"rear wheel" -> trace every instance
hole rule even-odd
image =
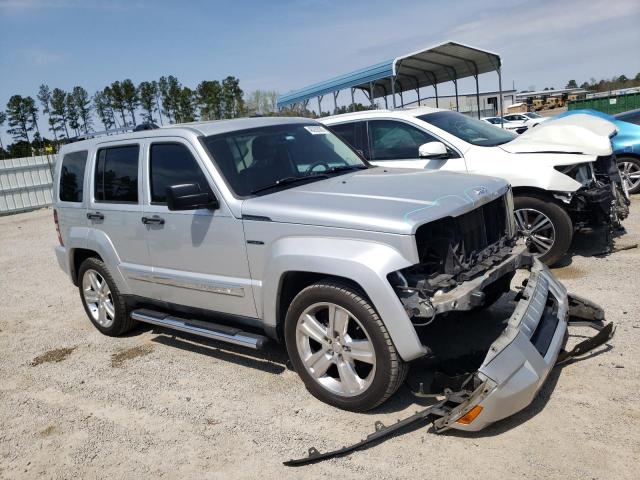
[[[130,330],[136,322],[130,318],[128,309],[125,301],[105,264],[99,258],[88,258],[81,265],[78,273],[79,283],[79,290],[83,305],[90,320],[97,329],[102,333],[109,336],[118,336]]]
[[[288,310],[285,322],[285,337],[288,353],[294,368],[311,394],[322,401],[340,408],[355,411],[364,411],[376,407],[392,395],[404,381],[408,367],[399,356],[383,323],[371,304],[359,291],[347,285],[330,281],[324,281],[311,285],[300,292],[293,300]]]
[[[523,195],[514,197],[515,219],[519,232],[524,238],[529,251],[535,255],[546,264],[550,266],[560,260],[570,247],[573,233],[573,227],[571,219],[565,209],[554,202],[534,195]]]
[[[629,194],[635,194],[640,192],[640,160],[633,157],[619,157],[617,160],[620,173],[626,189]]]

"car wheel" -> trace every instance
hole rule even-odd
[[[523,195],[514,197],[515,219],[519,232],[524,238],[529,251],[535,255],[546,264],[550,266],[560,260],[570,247],[573,233],[573,227],[571,219],[565,209],[553,201],[541,197],[530,195]]]
[[[405,380],[408,366],[399,356],[383,323],[368,299],[359,291],[345,284],[331,281],[321,281],[302,290],[294,299],[289,307],[285,321],[285,339],[288,352],[294,368],[311,394],[322,401],[342,409],[354,411],[366,411],[382,403],[392,395]]]
[[[618,165],[622,179],[629,194],[634,194],[640,192],[640,160],[633,157],[621,157],[617,159]]]
[[[118,336],[130,330],[136,322],[130,318],[128,309],[124,298],[120,293],[113,278],[104,263],[97,258],[88,258],[81,264],[78,275],[79,290],[83,305],[90,320],[97,329],[102,333],[109,336]]]

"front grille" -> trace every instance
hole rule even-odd
[[[549,295],[538,324],[530,340],[531,342],[542,357],[545,357],[556,330],[559,322],[558,313],[558,301],[551,295]]]
[[[511,251],[511,240],[508,234],[506,196],[502,196],[471,211],[457,217],[447,217],[421,226],[416,233],[416,241],[420,262],[412,273],[429,276],[442,275],[467,280],[490,268],[493,260],[506,256]]]

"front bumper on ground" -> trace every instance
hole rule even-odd
[[[576,318],[580,319],[580,324],[592,326],[600,331],[594,338],[582,343],[583,347],[572,351],[573,356],[581,355],[607,341],[613,334],[613,324],[603,325],[604,314],[601,308],[582,298],[567,293],[566,289],[540,261],[535,260],[528,282],[505,330],[492,345],[483,363],[476,373],[474,379],[476,387],[470,392],[450,393],[452,404],[459,403],[434,422],[435,429],[440,432],[452,428],[463,430],[477,431],[496,421],[509,416],[527,407],[532,401],[561,354],[563,362],[570,358],[569,353],[563,351],[567,336],[567,328]],[[476,413],[471,421],[458,421],[472,410]]]
[[[481,366],[476,373],[470,375],[459,391],[444,390],[445,399],[388,427],[377,421],[374,432],[358,443],[329,452],[321,453],[315,448],[310,448],[308,457],[284,462],[288,466],[303,465],[342,455],[378,442],[396,432],[419,422],[432,422],[435,430],[441,432],[450,429],[477,431],[496,421],[509,416],[525,408],[531,403],[556,363],[565,362],[585,354],[609,340],[615,331],[612,323],[604,325],[604,313],[602,308],[580,297],[568,293],[563,285],[557,280],[546,266],[536,259],[533,263],[530,276],[505,330],[492,344]],[[567,327],[573,324],[592,327],[598,330],[598,334],[578,344],[569,352],[563,350],[568,336]]]

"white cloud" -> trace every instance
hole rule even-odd
[[[68,54],[61,52],[50,51],[43,49],[30,48],[32,49],[25,49],[20,52],[21,56],[26,59],[31,64],[35,66],[47,66],[60,63],[65,61],[69,58]]]

